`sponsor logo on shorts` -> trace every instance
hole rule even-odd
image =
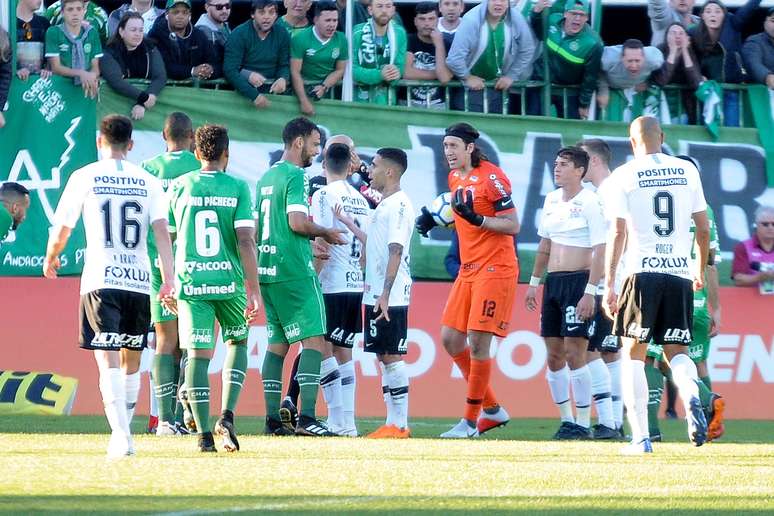
[[[662,269],[678,269],[683,268],[687,269],[689,266],[687,257],[668,257],[646,256],[641,259],[641,268]]]
[[[300,326],[296,323],[292,323],[283,327],[283,331],[287,339],[297,337],[301,334],[301,330]]]
[[[216,295],[231,294],[236,293],[236,286],[235,282],[232,282],[228,285],[211,285],[203,284],[199,286],[189,285],[183,285],[183,293],[188,296]]]
[[[397,349],[399,353],[407,352],[408,343],[406,339],[401,339],[398,344]]]
[[[276,264],[275,266],[269,267],[258,267],[258,274],[264,276],[269,276],[276,277],[277,275],[277,269]]]
[[[121,334],[113,332],[98,332],[95,335],[90,344],[94,347],[102,348],[125,347],[138,349],[142,347],[143,341],[143,335],[135,335]]]
[[[683,329],[671,328],[667,329],[664,335],[664,342],[689,342],[692,340],[691,333],[689,329]]]
[[[211,261],[205,262],[189,261],[184,264],[186,270],[189,274],[193,272],[216,271],[229,271],[233,270],[233,264],[229,261]]]
[[[627,333],[630,338],[634,338],[640,340],[645,340],[649,336],[651,328],[644,328],[640,327],[637,323],[631,323],[627,329]]]
[[[224,340],[240,340],[246,337],[248,332],[246,325],[242,325],[238,326],[234,326],[228,327],[223,329],[223,336]]]
[[[212,330],[206,329],[193,329],[191,333],[191,344],[212,344],[213,340],[213,334]]]

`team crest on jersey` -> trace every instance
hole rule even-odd
[[[83,45],[84,52],[88,54],[89,53],[91,53],[92,49],[92,45],[91,43],[87,43]]]
[[[572,41],[569,45],[569,47],[571,50],[576,51],[579,47],[579,45],[577,41]]]

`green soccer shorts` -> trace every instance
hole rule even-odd
[[[159,323],[177,320],[177,316],[162,305],[158,298],[159,290],[162,282],[161,275],[158,269],[152,266],[151,277],[151,290],[150,294],[151,320],[152,323]]]
[[[316,276],[311,276],[306,278],[275,283],[267,283],[261,284],[261,292],[265,307],[268,344],[274,344],[284,343],[291,344],[312,337],[326,334],[326,312],[320,285]]]
[[[707,309],[695,310],[693,316],[692,341],[688,348],[688,355],[696,364],[707,360],[710,349],[710,338],[709,336],[711,324],[711,318]]]
[[[214,349],[217,340],[217,336],[214,331],[215,320],[219,323],[223,336],[224,341],[241,341],[246,339],[248,334],[248,325],[245,317],[246,299],[244,294],[233,298],[221,300],[190,300],[186,299],[178,300],[178,324],[181,349]]]

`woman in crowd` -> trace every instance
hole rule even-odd
[[[153,107],[160,92],[165,85],[167,78],[163,60],[159,52],[150,41],[145,39],[143,31],[144,25],[142,16],[135,12],[126,12],[119,22],[118,28],[106,47],[100,65],[103,78],[115,91],[134,100],[135,104],[131,111],[131,117],[136,120],[143,119],[146,110]],[[151,82],[143,89],[129,82],[129,79],[146,79]]]
[[[670,85],[686,86],[688,88],[679,91],[667,90],[666,95],[673,123],[689,123],[694,124],[696,120],[696,100],[694,93],[702,79],[698,61],[695,54],[690,37],[682,24],[677,21],[667,27],[665,42],[658,46],[664,56],[664,62],[661,68],[652,74],[653,81],[661,86]],[[678,108],[682,102],[682,109]]]

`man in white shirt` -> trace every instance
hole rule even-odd
[[[607,246],[605,308],[614,320],[614,334],[623,338],[624,348],[630,359],[623,362],[623,392],[633,439],[622,453],[629,454],[652,453],[647,417],[648,389],[644,366],[648,341],[662,345],[685,408],[689,437],[694,446],[701,446],[707,439],[707,424],[699,398],[697,367],[685,352],[692,339],[693,290],[702,288],[709,249],[709,226],[702,186],[697,168],[689,162],[661,153],[664,135],[656,118],[639,116],[630,126],[630,140],[635,158],[614,170],[607,204],[608,218],[613,219]],[[625,268],[627,276],[619,299],[614,287],[616,272],[625,245],[627,250]],[[691,218],[695,224],[695,237],[699,250],[694,264],[690,264],[692,247]]]
[[[137,399],[140,380],[139,365],[150,322],[150,263],[147,251],[148,231],[152,228],[161,261],[162,284],[159,290],[159,299],[174,310],[172,248],[168,231],[167,206],[160,180],[124,159],[132,146],[132,123],[127,117],[109,114],[101,121],[98,146],[103,158],[74,172],[69,178],[56,210],[43,266],[44,276],[55,279],[60,265],[59,257],[79,219],[83,215],[87,243],[85,263],[81,279],[80,295],[81,347],[93,351],[99,370],[99,385],[112,433],[108,450],[108,457],[117,458],[134,453],[129,426]]]
[[[440,33],[453,35],[457,30],[461,22],[462,14],[464,10],[464,4],[462,0],[440,0],[438,4],[439,10],[441,17],[439,18],[437,27]]]

